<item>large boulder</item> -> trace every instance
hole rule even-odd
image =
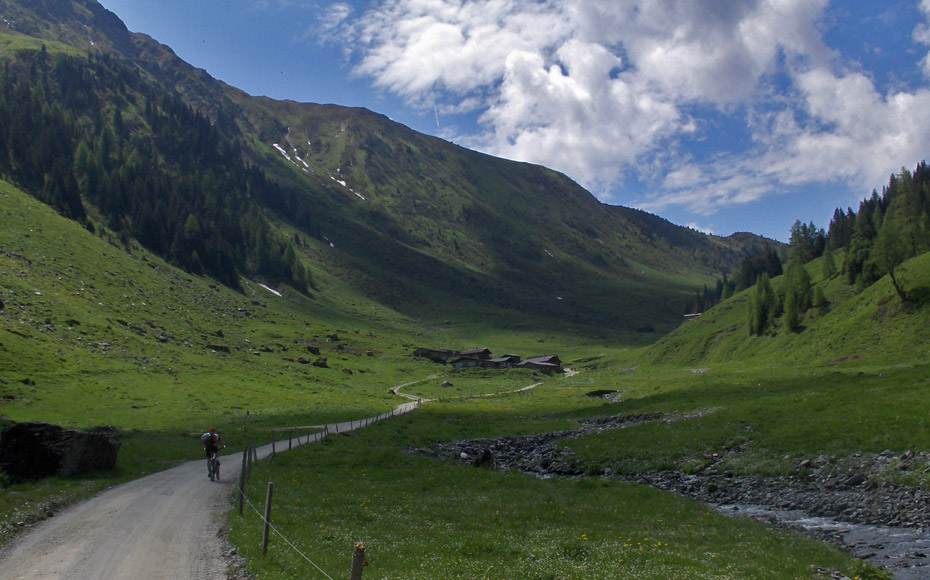
[[[88,431],[65,429],[60,426],[37,422],[22,422],[5,428],[0,435],[0,470],[12,478],[18,480],[30,480],[53,476],[70,477],[86,473],[114,469],[121,443],[110,429],[99,429]]]

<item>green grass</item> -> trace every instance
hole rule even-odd
[[[437,400],[421,410],[318,445],[281,454],[273,465],[260,465],[249,494],[260,506],[266,481],[276,481],[275,523],[333,574],[343,575],[356,539],[369,543],[367,578],[588,578],[595,577],[808,578],[814,566],[865,574],[851,560],[822,545],[749,522],[729,519],[672,495],[612,480],[544,481],[446,464],[405,452],[440,442],[577,429],[582,419],[649,413],[696,417],[598,434],[567,442],[590,473],[608,467],[623,472],[672,468],[700,470],[711,453],[724,453],[727,467],[738,473],[785,473],[802,457],[927,449],[929,362],[922,346],[928,337],[926,308],[901,308],[883,283],[856,296],[840,284],[830,283],[831,312],[808,316],[802,334],[747,338],[739,296],[649,348],[632,349],[607,333],[589,333],[581,327],[552,328],[513,316],[502,326],[465,308],[445,318],[411,318],[372,301],[342,282],[337,271],[313,271],[318,288],[311,297],[282,288],[280,297],[249,282],[243,295],[178,271],[137,247],[125,248],[103,227],[93,235],[0,181],[0,186],[0,409],[0,416],[80,427],[115,426],[124,442],[115,471],[76,479],[6,485],[0,493],[0,543],[26,522],[106,487],[201,456],[197,433],[214,425],[232,449],[268,442],[273,428],[359,419],[387,411],[403,401],[388,390],[402,384],[404,393]],[[420,346],[461,349],[487,347],[496,353],[557,354],[578,375],[552,377],[521,370],[455,372],[411,355]],[[257,556],[255,518],[230,518],[231,535],[260,579],[313,575],[307,564],[276,543],[267,557]],[[929,284],[927,259],[905,265],[905,277],[916,288]],[[599,390],[621,390],[622,400],[613,404],[586,395]],[[329,369],[300,363],[317,358],[308,348],[319,349]],[[921,487],[930,483],[918,477],[903,483]],[[538,382],[536,389],[520,394],[512,392]]]
[[[926,397],[930,384],[930,365],[921,363],[893,368],[784,366],[733,370],[715,370],[695,375],[684,369],[640,369],[603,384],[625,392],[624,401],[593,410],[587,414],[603,416],[657,413],[674,417],[691,414],[695,418],[659,422],[582,438],[565,443],[585,461],[607,465],[626,473],[698,466],[715,454],[741,447],[726,456],[727,467],[738,473],[777,474],[793,470],[800,458],[822,456],[845,456],[852,451],[867,452],[927,450],[926,434],[930,428],[930,405]]]
[[[792,533],[772,530],[750,521],[727,518],[702,505],[647,487],[607,480],[541,480],[520,474],[494,472],[439,462],[403,451],[445,431],[447,423],[475,421],[472,414],[455,417],[462,409],[446,409],[444,405],[431,404],[410,416],[392,419],[360,432],[278,456],[273,464],[260,464],[247,488],[256,510],[263,512],[267,482],[274,481],[272,524],[290,541],[333,578],[346,574],[355,541],[367,544],[365,578],[496,578],[500,579],[637,578],[811,578],[812,566],[844,570],[852,576],[853,564],[838,551]],[[267,555],[261,553],[261,520],[250,508],[243,516],[230,515],[231,540],[249,560],[250,572],[263,579],[323,577],[279,537],[273,537]]]
[[[819,260],[812,261],[807,267],[816,283],[820,283],[830,304],[825,314],[810,309],[802,319],[803,332],[789,332],[778,326],[762,337],[749,336],[747,304],[750,290],[745,291],[703,314],[698,320],[684,324],[642,353],[644,362],[680,366],[729,364],[752,360],[752,365],[769,364],[778,365],[785,361],[819,365],[838,359],[862,359],[874,365],[896,364],[901,361],[926,361],[930,355],[922,346],[930,342],[930,302],[926,299],[930,285],[930,253],[908,261],[900,267],[902,284],[915,298],[915,302],[903,306],[897,298],[887,277],[856,295],[853,288],[843,283],[841,277],[825,280],[815,274],[820,270]],[[772,283],[777,287],[782,279],[777,277]]]

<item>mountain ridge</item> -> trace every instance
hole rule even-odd
[[[110,55],[141,71],[143,85],[178,98],[208,120],[221,141],[235,143],[246,165],[263,173],[269,181],[244,197],[286,239],[313,238],[317,245],[287,246],[307,269],[324,268],[342,272],[366,293],[408,313],[434,311],[466,301],[476,310],[503,308],[554,321],[665,331],[676,325],[692,293],[724,272],[735,270],[743,256],[778,243],[760,238],[707,236],[637,210],[603,204],[567,177],[544,167],[495,158],[415,131],[367,109],[282,101],[248,95],[183,61],[168,47],[143,34],[129,32],[118,17],[92,0],[1,0],[0,7],[9,33],[67,44],[80,55]],[[107,100],[120,115],[138,114]],[[109,221],[126,221],[128,216],[108,215]]]

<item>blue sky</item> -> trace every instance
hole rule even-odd
[[[795,219],[826,228],[836,207],[858,207],[859,200],[886,184],[891,173],[930,157],[930,0],[897,1],[755,0],[205,0],[101,0],[134,31],[149,34],[195,66],[251,94],[300,101],[367,107],[417,130],[501,157],[542,164],[566,173],[606,203],[642,209],[696,229],[720,235],[749,231],[785,241]]]

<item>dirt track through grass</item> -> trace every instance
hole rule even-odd
[[[223,456],[223,479],[218,485],[206,477],[205,462],[198,460],[112,488],[57,515],[44,521],[0,551],[0,580],[14,579],[133,580],[140,578],[174,580],[182,578],[197,580],[223,577],[227,566],[223,542],[219,538],[223,512],[228,508],[229,497],[235,490],[242,458],[241,452]],[[347,432],[366,423],[354,421],[328,425],[329,432]],[[403,414],[417,407],[416,403],[405,403],[395,410]],[[257,449],[260,460],[272,453],[270,444]],[[286,439],[277,444],[283,450]]]

